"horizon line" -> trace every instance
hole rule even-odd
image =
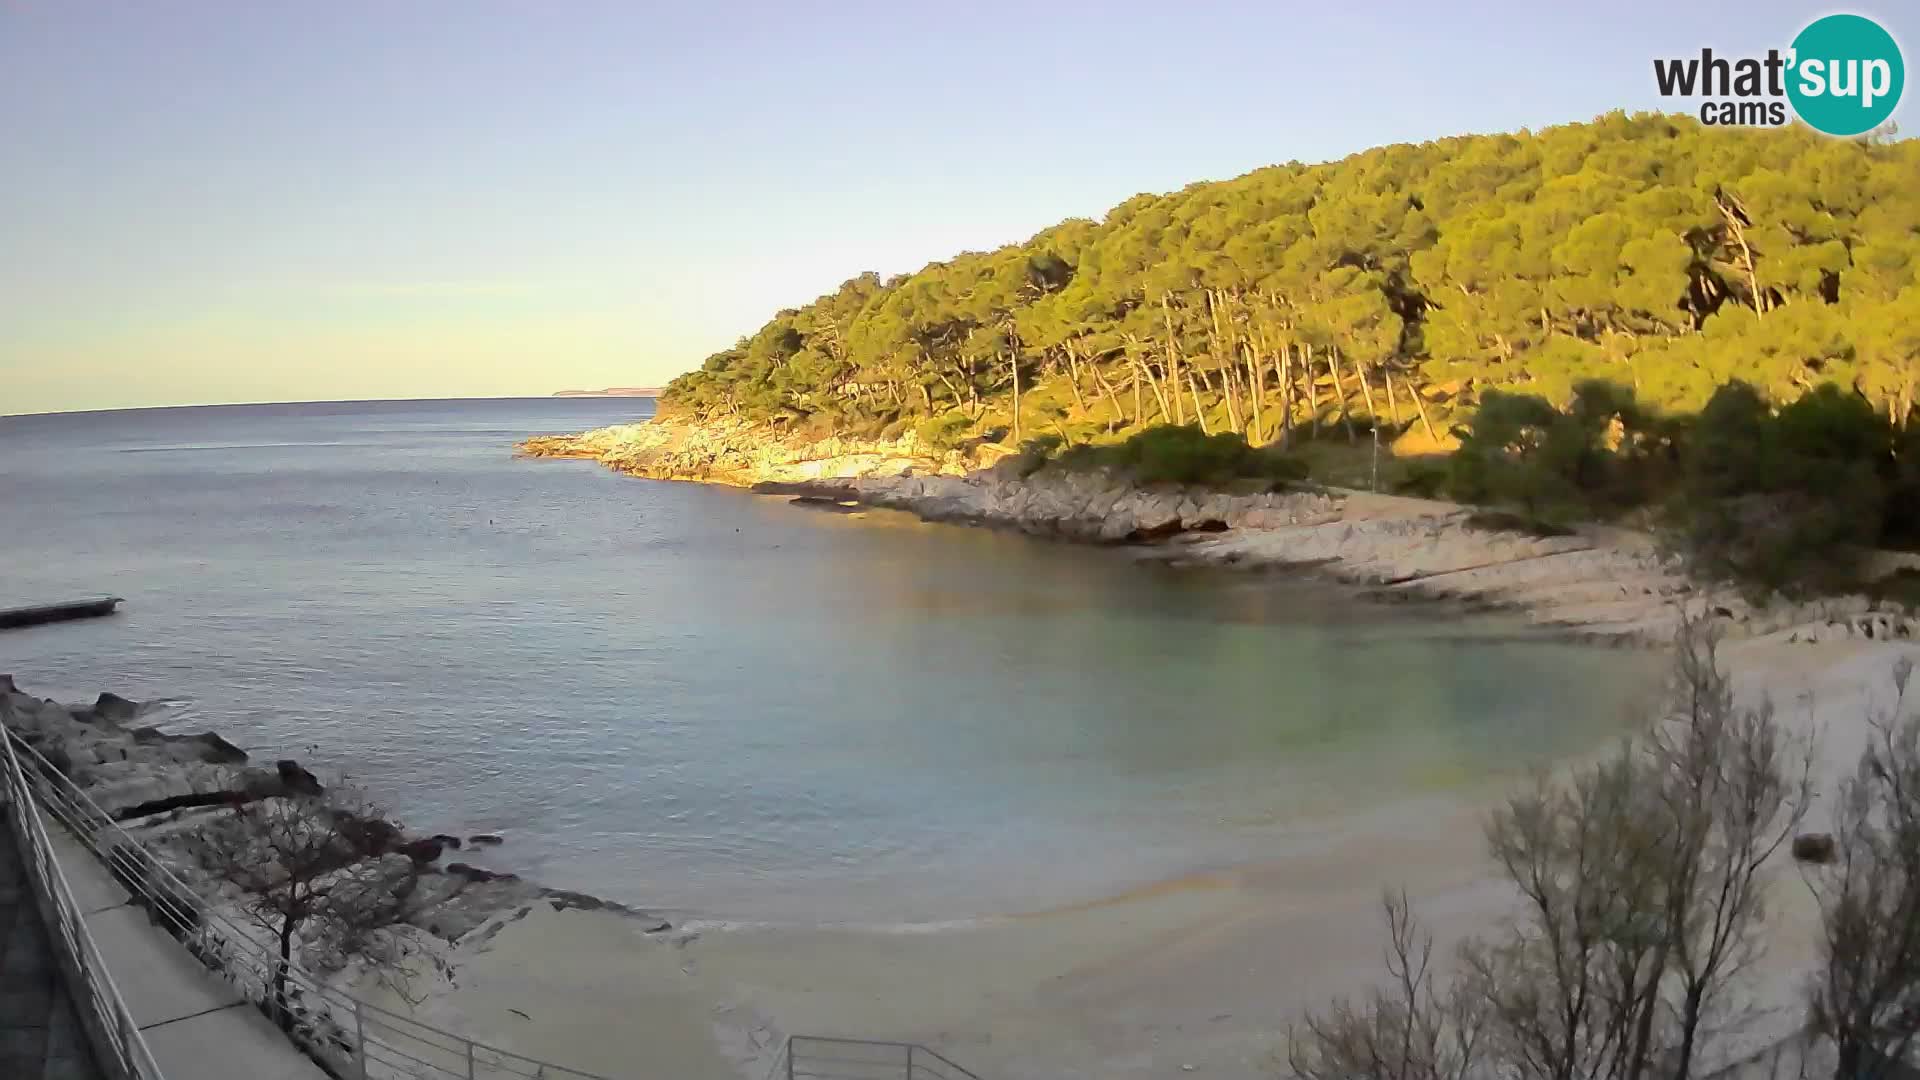
[[[467,395],[424,397],[359,398],[334,399],[323,398],[196,403],[80,409],[57,409],[18,413],[0,413],[0,419],[64,415],[83,415],[125,412],[174,410],[204,408],[240,408],[303,404],[339,404],[412,403],[470,401],[561,401],[600,398],[629,401],[658,401],[657,397],[637,395],[608,395],[595,393],[572,393],[556,392],[543,395]]]

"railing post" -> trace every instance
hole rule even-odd
[[[794,1080],[795,1072],[794,1058],[795,1054],[795,1039],[790,1035],[787,1043],[786,1080]]]
[[[475,1068],[474,1045],[471,1039],[463,1039],[465,1044],[467,1075],[467,1080],[475,1080]]]
[[[355,1025],[355,1038],[354,1049],[355,1059],[358,1071],[358,1080],[367,1080],[367,1075],[365,1043],[362,1003],[356,998],[353,1002],[353,1013]]]
[[[906,1060],[906,1080],[912,1080],[913,1075],[914,1057],[914,1044],[910,1043],[907,1045]]]

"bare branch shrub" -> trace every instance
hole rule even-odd
[[[1823,927],[1822,964],[1810,980],[1809,995],[1814,1029],[1833,1041],[1837,1056],[1835,1078],[1870,1080],[1898,1075],[1896,1063],[1905,1060],[1920,1029],[1920,716],[1902,718],[1912,663],[1904,660],[1894,669],[1894,706],[1873,719],[1874,737],[1841,790],[1834,817],[1834,860],[1809,879],[1820,901]]]
[[[1718,665],[1716,632],[1704,621],[1684,620],[1676,640],[1673,709],[1647,740],[1647,754],[1659,786],[1664,859],[1655,875],[1664,896],[1667,960],[1678,1011],[1673,1077],[1690,1077],[1704,1027],[1715,1020],[1715,1006],[1730,1006],[1729,985],[1759,956],[1757,930],[1765,918],[1763,866],[1792,838],[1811,802],[1812,747],[1782,730],[1770,701],[1749,709],[1736,708],[1730,684]]]
[[[1770,705],[1739,709],[1717,661],[1715,634],[1705,620],[1687,618],[1676,636],[1671,705],[1643,738],[1562,781],[1543,778],[1492,815],[1487,828],[1488,851],[1519,894],[1520,908],[1512,926],[1499,936],[1463,945],[1451,983],[1436,991],[1428,939],[1415,936],[1404,905],[1389,908],[1390,964],[1398,988],[1308,1019],[1294,1032],[1289,1055],[1294,1074],[1314,1080],[1343,1076],[1634,1080],[1693,1076],[1707,1036],[1740,1011],[1731,983],[1757,953],[1756,929],[1764,916],[1762,867],[1789,839],[1805,813],[1810,791],[1811,751],[1782,730]],[[1429,1047],[1469,1046],[1464,1056],[1439,1058]]]
[[[1479,1005],[1471,996],[1450,992],[1443,996],[1435,992],[1431,937],[1418,929],[1404,894],[1387,893],[1383,900],[1390,940],[1386,961],[1392,988],[1377,990],[1359,1003],[1336,1001],[1325,1016],[1309,1016],[1288,1037],[1288,1062],[1294,1074],[1309,1080],[1464,1080],[1472,1074],[1482,1018]]]

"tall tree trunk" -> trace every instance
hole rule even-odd
[[[1080,389],[1080,372],[1076,352],[1070,339],[1063,345],[1068,359],[1070,378],[1070,388],[1077,407],[1082,415],[1090,415]]]
[[[1291,343],[1283,342],[1275,357],[1276,373],[1280,382],[1282,417],[1282,445],[1291,448],[1293,433],[1294,392],[1291,376]],[[1264,340],[1264,329],[1262,335]]]
[[[1689,1080],[1695,1051],[1697,1034],[1700,1023],[1705,989],[1701,987],[1689,988],[1685,996],[1682,1009],[1681,1034],[1677,1065],[1673,1080]]]
[[[1663,944],[1656,950],[1647,983],[1637,993],[1638,1001],[1634,1008],[1634,1033],[1627,1049],[1627,1058],[1624,1080],[1640,1080],[1646,1074],[1652,1052],[1653,1038],[1652,1028],[1655,1015],[1663,1006],[1660,993],[1660,983],[1667,968],[1669,944]]]
[[[297,921],[290,915],[283,915],[279,935],[279,960],[273,976],[271,995],[274,1022],[284,1031],[290,1031],[292,1019],[286,992],[291,963],[291,944]]]
[[[1378,475],[1380,440],[1380,418],[1375,407],[1365,369],[1358,360],[1349,356],[1355,375],[1359,382],[1368,412],[1372,437],[1371,460],[1371,489],[1378,491]]]
[[[1020,379],[1018,355],[1017,350],[1010,350],[1009,359],[1012,381],[1012,440],[1016,449],[1021,443],[1021,422]]]
[[[1377,428],[1379,419],[1374,401],[1372,397],[1366,369],[1357,359],[1350,359],[1355,376],[1359,382],[1365,404],[1368,410],[1369,418]]]
[[[1866,1074],[1865,1065],[1865,1047],[1859,1040],[1849,1039],[1840,1043],[1837,1051],[1836,1066],[1833,1074],[1834,1080],[1856,1080]]]
[[[1317,381],[1314,373],[1312,361],[1313,349],[1311,345],[1303,345],[1303,372],[1310,405],[1310,423],[1312,437],[1318,438],[1320,427],[1320,407],[1318,402]]]
[[[1246,361],[1251,409],[1249,440],[1250,444],[1259,445],[1263,439],[1262,399],[1264,395],[1263,376],[1258,354],[1250,341],[1246,345]]]
[[[1246,431],[1238,399],[1235,366],[1231,357],[1232,346],[1224,326],[1222,314],[1223,300],[1216,290],[1207,293],[1212,326],[1211,351],[1221,371],[1231,431],[1242,433]]]
[[[1196,382],[1192,376],[1190,366],[1187,373],[1187,384],[1193,400],[1195,417],[1204,435],[1210,433]],[[1177,387],[1174,395],[1178,401]]]
[[[1763,316],[1767,308],[1758,282],[1752,251],[1745,236],[1744,227],[1732,209],[1723,200],[1716,190],[1715,202],[1741,250],[1744,273],[1748,281],[1752,305],[1757,315]]]
[[[1115,421],[1125,422],[1125,412],[1111,384],[1102,371],[1097,360],[1089,359],[1088,366],[1092,371],[1098,384],[1105,393],[1114,413],[1114,417],[1110,418],[1107,424],[1107,429],[1110,434],[1115,428]]]
[[[1180,424],[1184,422],[1183,409],[1179,392],[1181,384],[1179,365],[1179,351],[1173,328],[1168,294],[1163,292],[1161,300],[1165,330],[1167,335],[1166,351],[1167,357],[1167,380],[1171,387],[1173,403],[1173,423]]]
[[[1326,353],[1328,368],[1337,394],[1340,416],[1350,443],[1356,442],[1355,432],[1348,408],[1348,395],[1341,378],[1337,362],[1339,350],[1335,347],[1329,346]]]
[[[1160,383],[1153,377],[1151,365],[1130,352],[1127,356],[1136,369],[1136,398],[1138,399],[1138,380],[1144,378],[1152,391],[1163,418],[1169,423],[1173,422],[1173,412],[1169,409],[1169,405]],[[1136,411],[1140,403],[1136,399]],[[1177,399],[1177,387],[1174,393]]]
[[[1439,440],[1436,432],[1429,418],[1419,391],[1410,379],[1406,383],[1409,397],[1412,399],[1424,427],[1430,437],[1437,445]]]

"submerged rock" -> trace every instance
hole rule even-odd
[[[288,793],[315,796],[323,794],[323,787],[314,775],[303,767],[296,761],[289,759],[282,759],[275,762],[276,773],[284,791]]]
[[[118,723],[133,719],[138,714],[139,704],[133,701],[108,692],[103,692],[98,697],[92,709],[93,714],[103,720]]]
[[[430,863],[439,859],[448,845],[436,837],[428,837],[402,841],[396,844],[392,850],[407,857],[412,861],[418,863]]]
[[[790,498],[789,503],[796,506],[832,513],[858,513],[863,507],[855,501],[826,496],[803,495]]]
[[[216,764],[244,764],[248,759],[248,755],[216,733],[206,732],[189,735],[169,735],[152,726],[134,729],[129,733],[136,742],[168,749],[181,761],[201,761]]]
[[[518,875],[505,872],[495,872],[461,862],[456,862],[448,865],[445,870],[448,874],[464,878],[473,882],[484,883],[497,881],[510,882],[517,882],[521,880]]]

